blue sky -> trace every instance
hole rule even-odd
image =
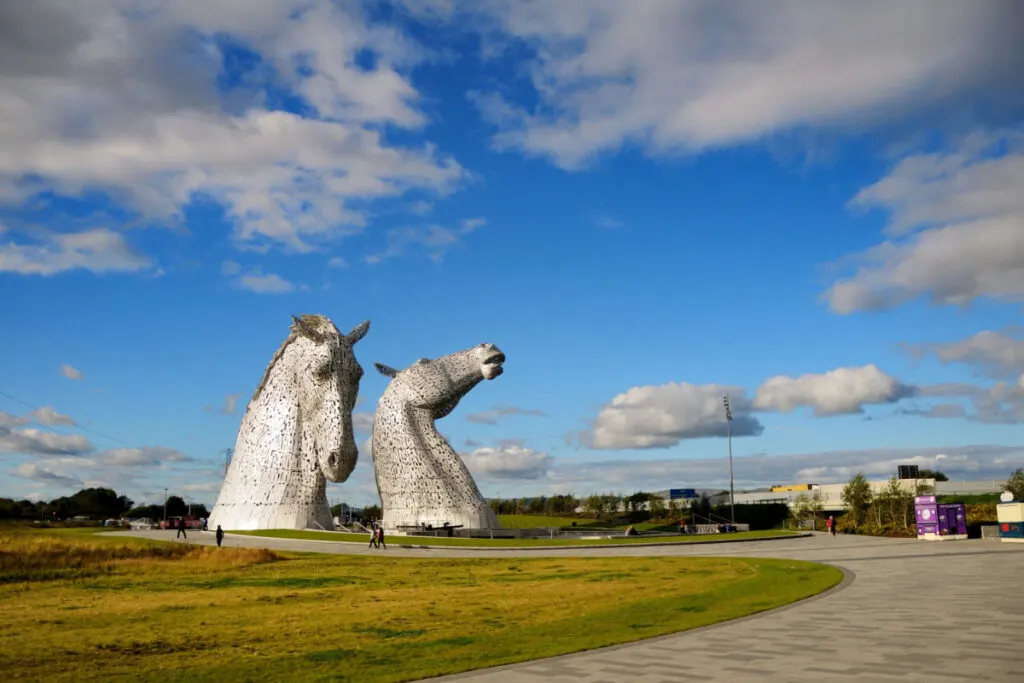
[[[365,427],[385,384],[372,362],[399,367],[489,341],[507,353],[506,374],[477,388],[439,426],[473,470],[484,493],[504,496],[728,484],[722,393],[733,401],[737,485],[844,480],[858,470],[883,479],[904,462],[943,469],[956,479],[1004,478],[1024,461],[1024,330],[1019,326],[1024,287],[1024,138],[1019,4],[1006,2],[842,6],[779,3],[769,17],[745,3],[617,2],[564,3],[427,1],[378,4],[269,0],[239,12],[234,3],[100,3],[89,9],[44,2],[0,9],[0,181],[0,496],[51,498],[87,485],[108,485],[141,501],[159,501],[164,487],[209,506],[219,490],[223,449],[232,446],[247,401],[295,313],[322,313],[346,331],[365,318],[373,322],[356,353],[366,371],[356,423]],[[360,462],[349,481],[329,486],[329,498],[359,504],[377,499],[364,429]]]

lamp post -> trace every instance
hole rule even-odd
[[[164,522],[168,521],[167,520],[167,496],[168,490],[169,489],[165,488],[164,515]]]
[[[730,484],[730,499],[731,521],[734,526],[735,524],[734,492],[733,465],[731,443],[731,428],[732,414],[728,395],[723,396],[723,403],[725,410],[727,425],[727,433],[729,460]]]

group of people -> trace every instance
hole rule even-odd
[[[185,538],[187,541],[186,524],[185,519],[182,517],[178,519],[176,526],[177,531],[176,538]],[[220,524],[218,525],[215,533],[216,537],[217,546],[221,547],[224,536],[224,532]],[[202,528],[203,532],[207,530],[206,520],[204,518]]]
[[[826,524],[828,532],[831,536],[836,536],[836,521],[834,516],[830,515],[826,521]]]
[[[370,523],[370,543],[368,547],[375,547],[378,549],[382,548],[386,550],[386,545],[384,539],[384,532],[383,527],[374,522]]]

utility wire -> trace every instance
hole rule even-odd
[[[117,438],[90,428],[79,424],[76,428],[90,433],[129,448],[133,446]],[[8,393],[0,389],[0,395],[28,407],[33,410],[41,410],[41,408]],[[49,431],[66,436],[70,436],[67,433],[36,422],[38,426]]]

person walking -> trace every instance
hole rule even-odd
[[[370,532],[370,542],[368,547],[377,547],[379,550],[378,539],[378,535],[377,528],[375,523],[371,523]]]
[[[834,516],[830,515],[827,521],[828,532],[830,536],[836,536],[836,524]]]
[[[178,521],[177,528],[177,532],[176,539],[183,537],[187,540],[186,527],[184,517],[180,517]]]
[[[382,525],[377,528],[377,534],[378,550],[381,546],[385,550],[387,549],[384,538],[384,530]]]
[[[216,531],[216,537],[217,547],[221,547],[224,536],[224,532],[221,526],[222,525],[218,525]]]

